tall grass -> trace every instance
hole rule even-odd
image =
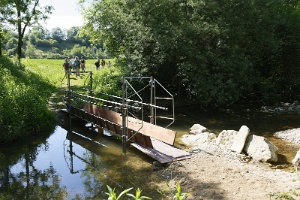
[[[48,99],[51,94],[56,88],[40,76],[24,69],[22,65],[14,63],[13,61],[5,57],[0,57],[0,141],[3,142],[12,140],[39,132],[52,127],[55,119],[53,114],[48,110]]]

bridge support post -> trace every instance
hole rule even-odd
[[[98,133],[99,135],[103,135],[104,131],[103,128],[102,128],[98,126]]]
[[[93,84],[93,78],[92,74],[93,75],[91,70],[90,75],[90,82],[89,95],[92,96],[93,92],[92,85],[93,87],[92,82]]]
[[[155,84],[152,75],[150,78],[150,89],[151,87],[150,94],[150,105],[154,105],[153,104],[154,96],[154,88]],[[154,107],[152,106],[150,108],[150,123],[153,124],[154,124]]]
[[[127,110],[125,98],[126,98],[125,92],[126,94],[126,87],[125,78],[123,75],[122,86],[122,151],[124,155],[126,152],[126,134],[127,136],[126,132],[127,132],[126,124]]]
[[[70,74],[71,72],[69,68],[67,75],[67,84],[68,88],[67,93],[67,103],[66,101],[67,110],[69,114],[69,128],[68,132],[72,132],[71,130],[72,122],[71,107],[71,91]]]

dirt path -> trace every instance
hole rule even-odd
[[[172,164],[165,169],[155,172],[160,176],[170,181],[170,184],[180,183],[183,192],[189,192],[192,196],[188,198],[198,200],[205,199],[214,200],[218,199],[229,200],[255,200],[284,199],[300,199],[300,186],[300,173],[285,171],[277,169],[272,169],[265,164],[257,163],[242,163],[237,159],[233,159],[220,155],[214,155],[201,150],[190,159],[181,161]]]

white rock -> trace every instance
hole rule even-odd
[[[209,142],[213,141],[216,137],[214,133],[205,132],[195,135],[190,134],[186,134],[181,137],[181,140],[185,145],[190,146],[197,146],[202,143]]]
[[[193,134],[199,134],[203,132],[207,131],[207,128],[199,124],[194,124],[190,129],[190,133]]]
[[[231,147],[229,148],[233,151],[239,153],[241,153],[243,149],[247,138],[250,132],[250,130],[247,126],[243,125],[238,132],[233,141],[233,143]]]
[[[265,138],[261,136],[251,135],[249,135],[246,141],[246,143],[244,149],[247,154],[253,158],[253,160],[261,162],[271,162],[269,161],[277,162],[278,158],[277,154],[278,148]]]
[[[295,144],[300,144],[300,128],[293,128],[295,129],[290,129],[282,131],[276,132],[274,135],[275,137],[291,142]]]
[[[292,159],[292,164],[293,164],[296,170],[297,170],[300,165],[300,151],[299,149],[295,156],[293,160]]]
[[[223,130],[218,136],[216,140],[217,145],[219,145],[219,146],[227,149],[231,147],[233,143],[233,141],[238,132],[234,130]]]

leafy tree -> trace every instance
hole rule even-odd
[[[4,47],[7,54],[7,55],[11,56],[16,55],[16,49],[18,42],[17,36],[14,32],[10,31],[7,31],[6,34],[6,43]]]
[[[3,49],[4,45],[3,43],[5,42],[5,37],[7,29],[6,29],[4,24],[2,22],[0,25],[0,56],[2,56]],[[4,9],[7,4],[8,4],[8,0],[4,0],[0,2],[0,21],[3,22],[4,22],[5,18],[7,14],[5,9]]]
[[[57,27],[58,28],[53,28],[51,31],[51,35],[52,39],[53,39],[59,42],[63,41],[65,39],[65,35],[63,31],[62,32],[61,28]]]
[[[271,0],[230,1],[222,0],[202,0],[198,1],[188,0],[182,1],[166,0],[162,1],[158,0],[143,1],[129,0],[108,0],[98,1],[94,0],[89,8],[84,12],[87,23],[83,30],[91,36],[91,40],[94,44],[103,42],[109,50],[112,56],[116,57],[128,75],[135,75],[154,76],[181,98],[196,101],[205,106],[211,106],[215,107],[229,105],[249,97],[255,99],[268,98],[293,86],[299,79],[299,43],[299,1]],[[285,62],[287,58],[294,61]]]
[[[36,45],[37,40],[41,40],[48,39],[52,38],[50,36],[50,32],[46,29],[41,26],[42,25],[39,25],[35,26],[30,30],[29,31],[27,35],[26,35],[28,38],[29,42],[30,42],[35,45]]]
[[[4,55],[3,54],[3,50],[5,50],[5,46],[7,46],[7,38],[9,38],[10,34],[11,35],[9,31],[1,24],[0,25],[0,56]],[[6,44],[3,43],[5,43],[6,41]]]
[[[31,58],[36,58],[35,51],[36,53],[36,47],[30,43],[26,46],[25,55],[26,57]]]
[[[24,1],[20,0],[13,0],[11,1],[3,1],[6,2],[3,6],[2,8],[1,6],[1,18],[4,22],[8,23],[16,28],[18,33],[17,58],[20,60],[22,53],[23,39],[26,29],[31,26],[37,23],[41,20],[43,20],[47,19],[49,13],[50,15],[51,13],[52,8],[51,6],[39,7],[39,0],[28,0]]]
[[[70,42],[75,42],[76,40],[76,38],[80,28],[78,27],[71,27],[71,28],[67,30],[67,34],[66,39]]]

